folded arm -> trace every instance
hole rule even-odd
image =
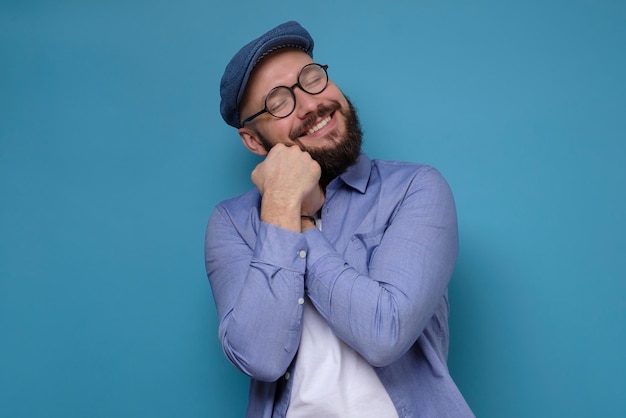
[[[370,236],[360,239],[357,235],[351,240],[352,250],[368,253],[368,272],[359,271],[350,264],[343,255],[338,253],[318,230],[305,231],[309,249],[305,282],[307,294],[338,337],[350,345],[374,366],[385,366],[396,360],[413,345],[441,303],[454,267],[458,252],[458,239],[456,213],[452,195],[446,182],[436,170],[430,170],[413,182],[380,237]]]

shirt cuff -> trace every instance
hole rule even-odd
[[[265,222],[261,221],[253,255],[253,259],[259,262],[298,272],[304,274],[306,267],[306,262],[308,250],[307,246],[307,242],[303,235]]]
[[[336,253],[334,248],[323,235],[319,229],[315,228],[311,228],[302,234],[306,239],[308,250],[308,254],[306,258],[307,270],[313,269],[316,264],[327,255]]]

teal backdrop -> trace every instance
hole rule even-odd
[[[478,417],[626,417],[626,187],[626,2],[604,0],[348,1],[260,1],[214,2],[192,0],[0,1],[0,417],[243,417],[248,381],[225,360],[218,341],[216,314],[203,264],[204,227],[215,204],[251,187],[249,173],[258,161],[243,148],[234,129],[225,125],[219,115],[219,79],[229,58],[245,41],[286,20],[298,19],[316,38],[316,61],[328,64],[330,75],[359,108],[365,134],[365,149],[371,157],[422,162],[437,166],[452,186],[458,205],[461,252],[451,285],[451,372]]]

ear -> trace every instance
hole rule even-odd
[[[238,132],[243,143],[246,148],[255,154],[262,156],[267,155],[267,152],[259,139],[254,131],[247,128],[243,127],[238,129]]]

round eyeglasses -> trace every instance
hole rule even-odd
[[[267,113],[277,118],[284,118],[289,116],[295,110],[296,100],[294,91],[295,87],[299,87],[303,91],[311,95],[319,94],[324,91],[328,83],[327,65],[322,65],[315,63],[311,63],[304,66],[298,74],[297,83],[290,87],[284,86],[278,86],[273,88],[268,94],[265,99],[265,105],[264,109],[252,115],[240,123],[241,128],[246,123],[251,121],[262,114]]]

